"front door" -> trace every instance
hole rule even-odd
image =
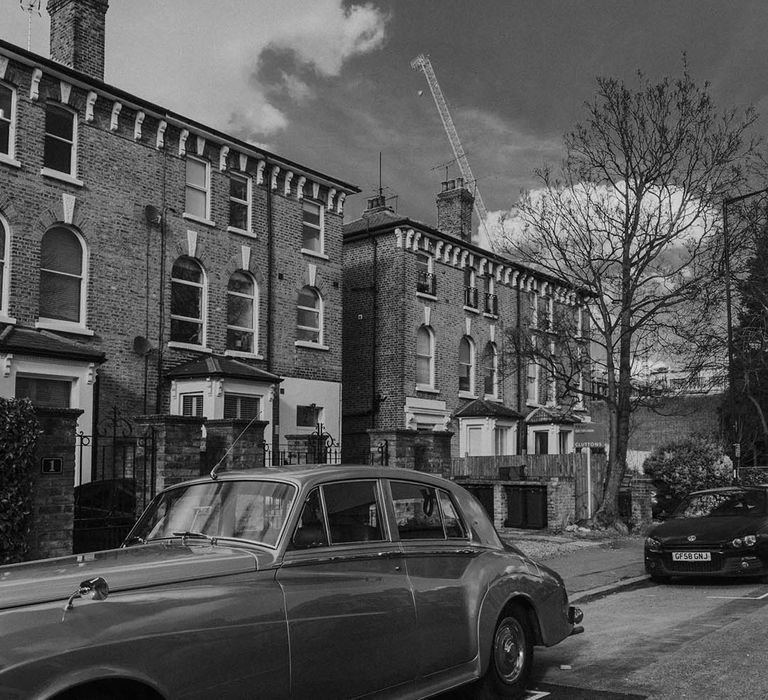
[[[311,492],[304,505],[301,517],[277,578],[284,591],[289,629],[293,697],[354,697],[386,688],[412,685],[417,673],[415,630],[416,620],[412,595],[399,546],[389,538],[382,515],[380,488],[377,480],[359,480],[327,484]]]

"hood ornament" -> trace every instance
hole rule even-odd
[[[686,538],[689,542],[693,542],[697,539],[696,536],[697,535],[690,535]]]

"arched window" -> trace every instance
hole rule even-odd
[[[8,271],[9,247],[9,241],[8,230],[1,216],[0,217],[0,315],[6,315],[8,311]]]
[[[434,388],[434,335],[432,331],[429,327],[422,325],[417,332],[416,343],[416,381],[417,387],[430,388]]]
[[[484,351],[483,360],[484,394],[493,397],[498,397],[498,353],[494,342],[487,343]]]
[[[475,357],[474,341],[468,336],[463,336],[460,341],[459,346],[458,366],[459,388],[460,392],[474,393]]]
[[[297,302],[297,341],[318,344],[322,344],[322,300],[317,290],[310,286],[305,286],[299,292]]]
[[[171,276],[171,341],[194,345],[204,345],[205,279],[204,271],[198,262],[188,256],[182,256],[176,260],[173,266]]]
[[[236,271],[229,279],[227,294],[227,337],[226,346],[228,350],[250,353],[257,352],[256,340],[257,318],[257,306],[256,285],[252,276],[244,271]]]
[[[64,227],[58,226],[48,230],[43,236],[41,244],[39,318],[82,324],[84,317],[85,284],[84,263],[84,246],[79,236],[73,231]]]

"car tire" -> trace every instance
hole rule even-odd
[[[485,674],[476,685],[474,697],[480,700],[489,700],[493,698],[522,698],[525,694],[533,659],[533,635],[529,618],[524,609],[516,604],[507,608],[500,617],[493,634],[488,668]]]

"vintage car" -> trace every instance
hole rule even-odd
[[[660,582],[670,581],[671,577],[714,576],[768,576],[768,486],[742,487],[735,486],[697,491],[685,497],[669,518],[649,531],[645,544],[645,568],[651,579]]]
[[[481,506],[468,492],[448,480],[408,470],[365,466],[312,467],[230,471],[167,488],[156,496],[119,549],[0,567],[0,698],[54,698],[64,700],[195,698],[423,698],[464,684],[477,697],[517,697],[524,691],[535,645],[551,646],[580,630],[581,611],[569,605],[561,577],[501,541]]]

